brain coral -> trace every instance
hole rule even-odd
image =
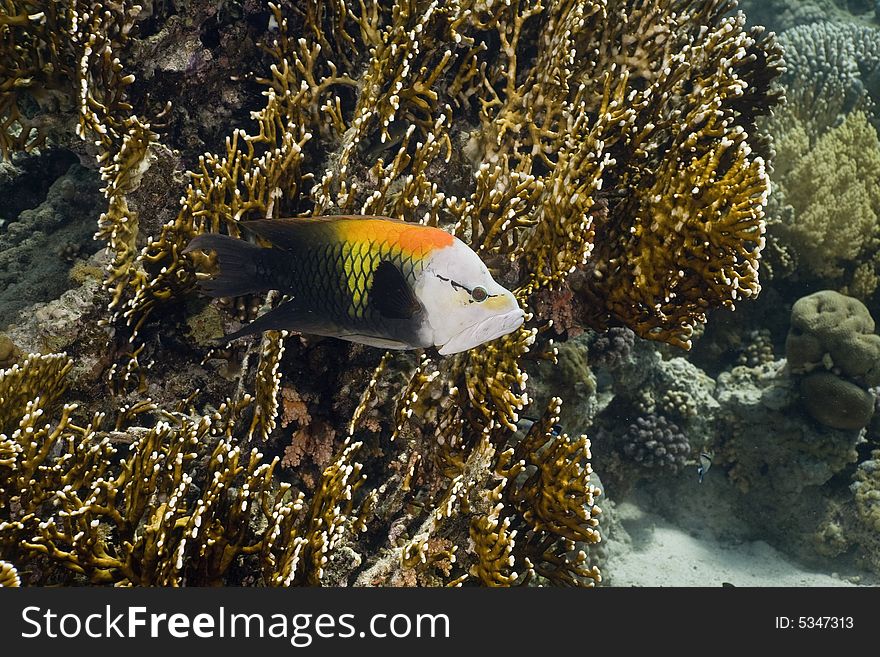
[[[792,308],[791,326],[786,342],[786,355],[790,371],[796,375],[802,375],[801,390],[806,409],[819,422],[836,428],[847,429],[864,427],[873,412],[874,398],[866,389],[880,384],[880,337],[874,333],[875,324],[866,307],[858,300],[831,290],[824,290],[799,299]]]

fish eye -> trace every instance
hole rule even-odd
[[[481,286],[477,286],[472,289],[471,294],[473,300],[479,302],[485,301],[489,297],[487,290]]]

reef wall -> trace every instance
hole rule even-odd
[[[57,181],[22,206],[2,211],[0,275],[47,270],[50,233],[74,263],[63,288],[49,287],[19,318],[21,295],[7,301],[0,394],[0,556],[4,581],[44,583],[315,585],[592,585],[600,580],[600,484],[590,464],[593,459],[610,495],[656,472],[684,472],[709,448],[732,481],[744,482],[763,467],[737,449],[752,423],[765,423],[719,375],[726,363],[700,369],[717,310],[753,306],[764,281],[765,211],[771,209],[771,110],[781,99],[782,50],[774,39],[724,0],[501,2],[156,2],[10,1],[0,16],[0,150],[16,166],[0,184],[17,186],[31,166]],[[398,353],[280,331],[218,347],[213,342],[279,301],[275,294],[210,302],[196,292],[196,281],[214,262],[182,251],[192,238],[208,231],[240,236],[242,220],[329,214],[377,214],[444,228],[469,244],[529,313],[521,330],[466,354]],[[852,434],[824,449],[838,434],[788,414],[789,436],[775,448],[806,453],[804,468],[835,476],[860,458]],[[798,163],[773,168],[799,221],[772,233],[775,252],[791,254],[827,216],[795,207]],[[872,104],[856,102],[821,153],[846,153],[872,136]],[[869,248],[841,236],[848,249],[826,273],[853,293]],[[728,330],[764,343],[741,353],[746,360],[772,358],[779,327]],[[856,231],[871,223],[871,192],[842,181],[863,210]],[[774,374],[746,374],[743,386],[762,387]],[[719,443],[720,425],[743,427]],[[870,468],[859,465],[862,489],[870,486]],[[100,253],[80,230],[91,223]],[[773,281],[786,279],[782,263],[772,267]],[[51,171],[48,163],[67,158],[65,171]]]

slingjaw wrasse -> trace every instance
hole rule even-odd
[[[222,297],[277,290],[290,298],[239,331],[225,337],[229,340],[267,330],[288,330],[338,338],[388,349],[408,349],[436,346],[442,355],[465,351],[518,329],[525,316],[511,292],[494,281],[484,263],[468,246],[444,230],[382,217],[339,216],[241,222],[241,226],[272,246],[264,248],[245,240],[217,234],[204,234],[193,239],[185,250],[215,251],[220,269],[214,278],[200,283],[202,291],[211,296]]]

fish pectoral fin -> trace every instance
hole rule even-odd
[[[228,335],[224,336],[223,340],[228,341],[269,330],[284,330],[321,335],[333,335],[335,330],[326,320],[298,306],[295,299],[282,303],[277,307],[265,313],[238,331]]]
[[[391,262],[384,259],[374,271],[372,285],[369,295],[369,303],[382,315],[387,318],[409,320],[421,310],[422,306],[400,269]]]

